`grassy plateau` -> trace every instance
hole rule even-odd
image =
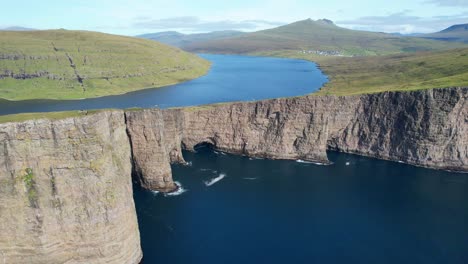
[[[204,75],[210,67],[210,63],[193,54],[188,53],[176,48],[149,40],[85,31],[48,30],[46,31],[26,31],[22,32],[4,31],[0,32],[0,98],[12,100],[39,99],[78,99],[120,94],[146,88],[160,87],[185,81]]]
[[[318,63],[320,68],[329,78],[329,82],[317,92],[313,95],[350,95],[381,92],[388,91],[405,91],[436,88],[441,88],[459,86],[468,86],[468,48],[442,51],[406,53],[382,56],[342,57],[311,55],[288,51],[267,52],[261,53],[261,55],[302,59],[313,61]]]
[[[48,112],[40,113],[26,113],[7,115],[0,115],[0,124],[4,123],[15,122],[20,122],[32,120],[44,119],[55,120],[59,120],[73,117],[77,117],[95,114],[104,111],[111,109],[101,109],[99,110],[77,111]]]

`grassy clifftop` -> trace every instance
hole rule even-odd
[[[74,99],[95,97],[125,93],[145,88],[164,86],[189,80],[204,75],[208,70],[211,63],[194,55],[166,45],[149,40],[84,31],[48,30],[49,31],[0,32],[0,98],[16,100],[44,98],[51,99]]]
[[[431,52],[423,52],[383,56],[361,57],[346,58],[328,57],[309,56],[305,55],[297,58],[312,60],[318,62],[322,70],[329,76],[330,82],[325,85],[316,95],[330,94],[337,95],[347,95],[382,92],[387,91],[405,91],[436,88],[441,88],[459,86],[468,86],[468,48],[445,51]],[[295,57],[291,54],[282,54],[287,57]]]

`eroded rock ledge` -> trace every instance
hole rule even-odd
[[[151,189],[166,190],[173,188],[169,162],[176,163],[184,162],[181,149],[193,150],[194,146],[200,143],[209,143],[221,151],[237,154],[274,159],[299,159],[324,163],[328,163],[326,152],[329,149],[407,163],[431,168],[464,172],[468,172],[468,108],[467,104],[468,88],[450,88],[408,92],[388,92],[376,94],[340,97],[336,96],[310,96],[250,102],[233,103],[199,107],[161,110],[153,109],[126,112],[128,132],[131,137],[136,168],[144,186]]]
[[[137,220],[133,199],[131,177],[132,171],[144,188],[171,192],[176,187],[172,179],[170,163],[184,163],[182,148],[192,150],[198,143],[209,143],[221,151],[238,154],[275,159],[299,159],[327,163],[326,149],[330,149],[439,169],[468,172],[468,88],[451,88],[409,92],[390,92],[377,94],[342,97],[332,96],[313,96],[162,110],[154,109],[131,111],[108,111],[86,116],[53,121],[45,120],[0,124],[0,263],[91,263],[138,263],[142,258]]]

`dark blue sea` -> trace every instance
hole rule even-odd
[[[399,263],[444,264],[468,264],[468,175],[426,169],[398,163],[333,152],[327,153],[334,165],[324,166],[293,161],[258,160],[240,156],[226,155],[204,147],[196,153],[184,152],[184,156],[191,166],[174,166],[174,176],[186,192],[171,196],[142,190],[135,185],[135,199],[140,227],[145,264],[150,263],[302,263],[368,263],[391,264]]]

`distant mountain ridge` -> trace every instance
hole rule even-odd
[[[153,40],[166,44],[177,47],[184,48],[194,43],[220,39],[238,36],[246,33],[243,32],[232,30],[227,30],[223,31],[216,31],[208,33],[187,34],[183,34],[175,31],[169,31],[156,33],[152,33],[140,35],[136,36],[138,37]]]
[[[468,23],[466,24],[460,24],[451,26],[441,31],[435,33],[425,34],[418,35],[418,37],[429,39],[448,41],[455,42],[459,42],[468,43]]]
[[[12,27],[0,28],[0,31],[35,31],[38,29],[30,28],[23,27],[17,26],[10,26]]]
[[[219,39],[214,39],[203,41],[193,42],[184,46],[184,49],[194,52],[229,53],[245,54],[260,53],[269,53],[279,51],[295,51],[322,54],[322,53],[336,55],[382,55],[402,52],[440,50],[452,48],[467,47],[462,44],[442,42],[433,40],[413,37],[400,36],[384,33],[361,31],[343,28],[336,25],[330,20],[326,19],[315,20],[307,19],[275,28]]]
[[[453,32],[467,32],[468,30],[468,23],[466,24],[460,24],[451,26],[441,31],[440,32],[440,33]]]

